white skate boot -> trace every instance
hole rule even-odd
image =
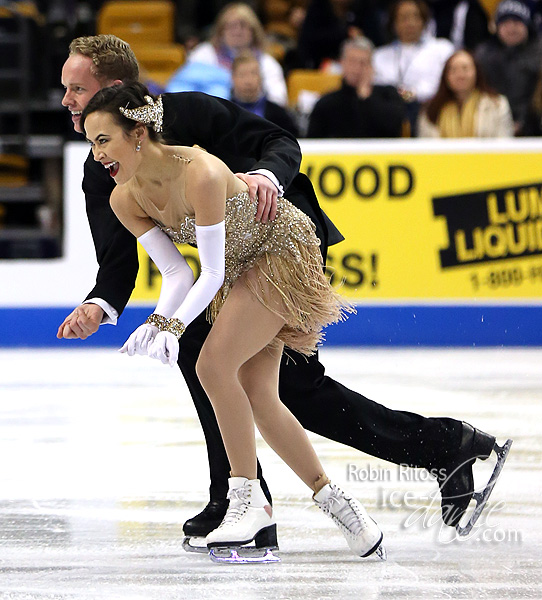
[[[234,477],[229,479],[229,489],[228,493],[229,505],[225,516],[219,527],[207,534],[206,541],[210,557],[214,562],[241,563],[255,563],[280,562],[279,558],[273,554],[273,550],[278,550],[276,530],[276,524],[271,507],[262,490],[258,479],[252,480],[242,477]]]
[[[326,484],[313,498],[318,507],[333,520],[343,533],[352,551],[357,555],[363,557],[376,553],[382,560],[386,559],[385,549],[381,544],[383,535],[375,521],[370,517],[363,506],[335,485]]]

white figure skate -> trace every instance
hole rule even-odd
[[[234,477],[229,479],[229,490],[228,494],[229,504],[225,517],[219,527],[208,534],[206,538],[206,542],[211,560],[221,563],[273,563],[280,562],[280,558],[272,553],[278,550],[276,524],[271,507],[261,488],[259,480],[249,480],[243,477]]]
[[[374,553],[382,560],[386,560],[386,553],[382,544],[383,534],[374,520],[370,518],[363,506],[335,485],[327,483],[313,498],[318,507],[333,520],[341,530],[351,549],[357,556],[366,557]]]

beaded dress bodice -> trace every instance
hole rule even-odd
[[[352,310],[332,287],[324,274],[320,245],[315,226],[309,217],[286,199],[278,198],[276,219],[263,223],[256,220],[257,203],[251,201],[248,191],[242,190],[227,198],[225,204],[225,280],[207,309],[208,318],[214,322],[235,283],[243,273],[251,270],[251,274],[243,280],[250,292],[269,310],[285,320],[273,343],[279,342],[305,355],[311,355],[323,338],[322,328],[343,318],[344,313]],[[197,245],[195,217],[189,214],[190,208],[184,196],[183,178],[179,177],[180,186],[177,200],[168,202],[160,209],[148,197],[141,195],[135,200],[145,213],[173,242]],[[198,150],[183,148],[181,154],[172,156],[180,160],[177,167],[184,170]]]
[[[251,268],[264,253],[270,253],[276,255],[288,254],[296,263],[301,260],[299,245],[314,245],[315,239],[314,233],[315,228],[310,218],[283,198],[278,198],[277,215],[274,221],[263,223],[255,220],[257,204],[251,201],[248,192],[242,191],[226,200],[225,220],[226,238],[225,260],[226,268],[224,287],[227,292],[242,272]],[[187,216],[178,223],[163,223],[158,216],[148,214],[151,218],[174,242],[197,245],[194,217]]]

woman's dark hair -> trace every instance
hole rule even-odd
[[[415,4],[419,11],[425,28],[431,18],[431,12],[427,3],[423,0],[396,0],[389,8],[387,24],[390,35],[394,38],[396,37],[395,24],[399,7],[403,4],[407,2]]]
[[[155,101],[157,100],[142,83],[136,82],[122,84],[103,88],[96,93],[91,99],[81,114],[80,126],[84,130],[85,121],[89,114],[99,111],[109,113],[126,134],[130,134],[136,126],[138,122],[125,116],[120,112],[119,108],[122,107],[129,109],[137,108],[149,104],[144,96],[149,96]],[[152,125],[144,124],[147,127],[149,138],[154,141],[161,141],[160,135],[153,129]]]
[[[497,92],[489,86],[473,54],[469,50],[461,49],[453,53],[447,60],[443,68],[438,89],[432,99],[428,101],[425,107],[425,112],[430,122],[436,125],[440,112],[446,103],[457,100],[456,96],[450,88],[447,81],[447,76],[451,63],[455,57],[461,53],[465,53],[470,56],[474,64],[476,72],[475,87],[476,90],[494,97],[498,96]]]

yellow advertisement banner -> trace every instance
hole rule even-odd
[[[506,299],[539,299],[542,295],[542,151],[526,153],[415,153],[360,155],[323,154],[305,155],[301,169],[310,176],[323,209],[344,235],[345,241],[330,248],[328,264],[333,268],[335,281],[344,281],[342,292],[348,297],[361,300]]]
[[[340,285],[343,295],[360,302],[474,300],[539,300],[542,295],[542,148],[538,151],[495,152],[445,151],[409,152],[313,153],[305,151],[301,169],[310,177],[322,208],[345,236],[345,241],[330,248],[328,264],[334,284]],[[157,300],[160,286],[160,275],[140,247],[140,270],[133,299],[145,302]],[[199,269],[196,249],[183,247],[183,251],[197,275]]]

